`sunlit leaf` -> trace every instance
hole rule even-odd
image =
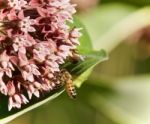
[[[84,83],[82,82],[86,80],[93,68],[94,67],[101,62],[107,60],[108,58],[108,57],[105,51],[103,50],[99,50],[101,51],[92,51],[87,54],[82,55],[86,58],[82,61],[80,61],[75,64],[68,63],[65,65],[63,66],[69,70],[69,71],[73,76],[75,80],[74,82],[78,87],[82,85],[80,84]]]

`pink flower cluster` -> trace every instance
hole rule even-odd
[[[72,15],[76,12],[75,5],[71,5],[70,0],[5,0],[5,7],[0,10],[0,92],[5,95],[9,96],[8,103],[8,107],[9,111],[13,108],[21,108],[21,104],[27,104],[32,97],[32,94],[39,98],[40,92],[49,91],[53,90],[56,85],[60,83],[56,78],[55,74],[60,71],[60,65],[65,63],[68,57],[74,57],[79,56],[76,52],[76,47],[80,44],[78,40],[81,35],[80,29],[76,28],[70,28],[67,24],[67,22],[73,22]],[[28,97],[23,94],[27,91]]]

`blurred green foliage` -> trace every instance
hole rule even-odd
[[[100,0],[101,3],[105,3],[114,2],[118,2],[126,4],[133,4],[131,5],[142,7],[140,6],[150,5],[150,1],[148,0]]]

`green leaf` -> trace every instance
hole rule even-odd
[[[92,43],[89,35],[84,25],[80,22],[78,18],[74,17],[74,22],[76,23],[72,24],[74,25],[70,24],[73,28],[74,26],[76,27],[80,27],[78,28],[82,27],[81,34],[82,32],[83,36],[81,36],[80,41],[80,46],[78,48],[79,53],[83,55],[84,58],[85,56],[85,60],[79,62],[75,64],[69,63],[67,63],[63,66],[68,69],[68,70],[73,76],[75,80],[74,79],[74,84],[78,87],[80,87],[82,84],[88,77],[91,73],[94,67],[95,66],[99,63],[107,59],[108,57],[105,51],[104,50],[96,51],[93,50]]]
[[[74,17],[74,23],[72,23],[74,24],[70,23],[71,27],[74,27],[81,28],[81,31],[79,31],[83,34],[82,35],[79,40],[80,40],[80,46],[78,48],[79,53],[85,54],[93,50],[93,48],[92,44],[91,39],[86,29],[86,28],[77,17]]]
[[[56,91],[52,93],[50,93],[47,97],[47,98],[40,100],[37,101],[37,98],[36,100],[32,100],[28,105],[21,109],[15,110],[13,110],[9,112],[7,106],[8,106],[8,102],[6,99],[4,103],[4,101],[2,102],[1,100],[0,111],[0,124],[4,124],[9,122],[14,119],[22,115],[23,114],[24,114],[29,111],[42,105],[49,101],[53,100],[55,98],[60,95],[63,91],[62,89],[61,91],[57,91],[56,93]],[[0,99],[3,100],[5,99]]]
[[[74,84],[78,87],[80,87],[83,82],[84,81],[86,80],[93,68],[94,67],[101,62],[107,60],[108,58],[107,53],[103,50],[99,50],[101,51],[92,51],[88,53],[83,55],[86,58],[82,61],[80,61],[75,64],[67,63],[68,64],[64,65],[64,68],[67,68],[71,74],[72,74],[75,79]]]

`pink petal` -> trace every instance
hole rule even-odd
[[[21,101],[21,100],[20,96],[17,94],[16,94],[13,96],[15,101],[19,104],[23,103]]]
[[[8,108],[9,112],[11,110],[13,106],[13,102],[12,97],[9,97]]]
[[[21,98],[23,103],[26,104],[29,102],[27,98],[22,94],[21,93]]]
[[[38,90],[37,89],[34,93],[35,96],[39,98],[40,95]]]

